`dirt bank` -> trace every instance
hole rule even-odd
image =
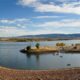
[[[17,70],[11,69],[0,67],[0,80],[80,80],[80,68],[64,69],[50,70]]]

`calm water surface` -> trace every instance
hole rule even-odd
[[[77,53],[72,54],[72,53],[67,54],[63,53],[59,53],[59,55],[53,53],[47,54],[33,55],[29,55],[21,53],[20,50],[24,48],[28,45],[32,45],[33,46],[37,43],[35,42],[0,42],[0,66],[8,67],[8,68],[23,69],[50,69],[59,68],[76,67],[80,67],[80,53],[75,54]],[[67,44],[80,43],[80,40],[71,40],[65,41],[66,40],[62,41],[51,41],[39,42],[41,46],[53,46],[58,42],[63,42]],[[68,64],[72,64],[70,66],[66,65]]]

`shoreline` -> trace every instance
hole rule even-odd
[[[79,80],[80,78],[80,68],[66,68],[60,69],[46,70],[21,70],[13,69],[2,67],[0,67],[0,80]]]
[[[34,42],[41,41],[53,41],[66,40],[80,40],[80,38],[0,38],[0,42],[32,42],[36,41]]]

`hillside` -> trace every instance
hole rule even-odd
[[[26,38],[80,38],[80,34],[42,34],[40,35],[29,35],[21,36],[19,37]]]

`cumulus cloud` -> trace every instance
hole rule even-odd
[[[80,6],[76,6],[75,3],[73,4],[64,4],[61,6],[50,4],[41,4],[37,7],[35,9],[36,11],[45,12],[54,12],[63,13],[67,13],[80,14]],[[77,5],[80,4],[80,3],[77,3]],[[77,7],[74,7],[75,6]]]
[[[34,10],[40,12],[52,12],[65,13],[69,13],[76,14],[80,15],[80,1],[74,1],[70,3],[69,4],[70,0],[66,1],[67,0],[62,0],[63,3],[61,4],[55,4],[54,2],[50,2],[45,4],[43,3],[39,0],[19,0],[18,3],[24,6],[34,7]]]

